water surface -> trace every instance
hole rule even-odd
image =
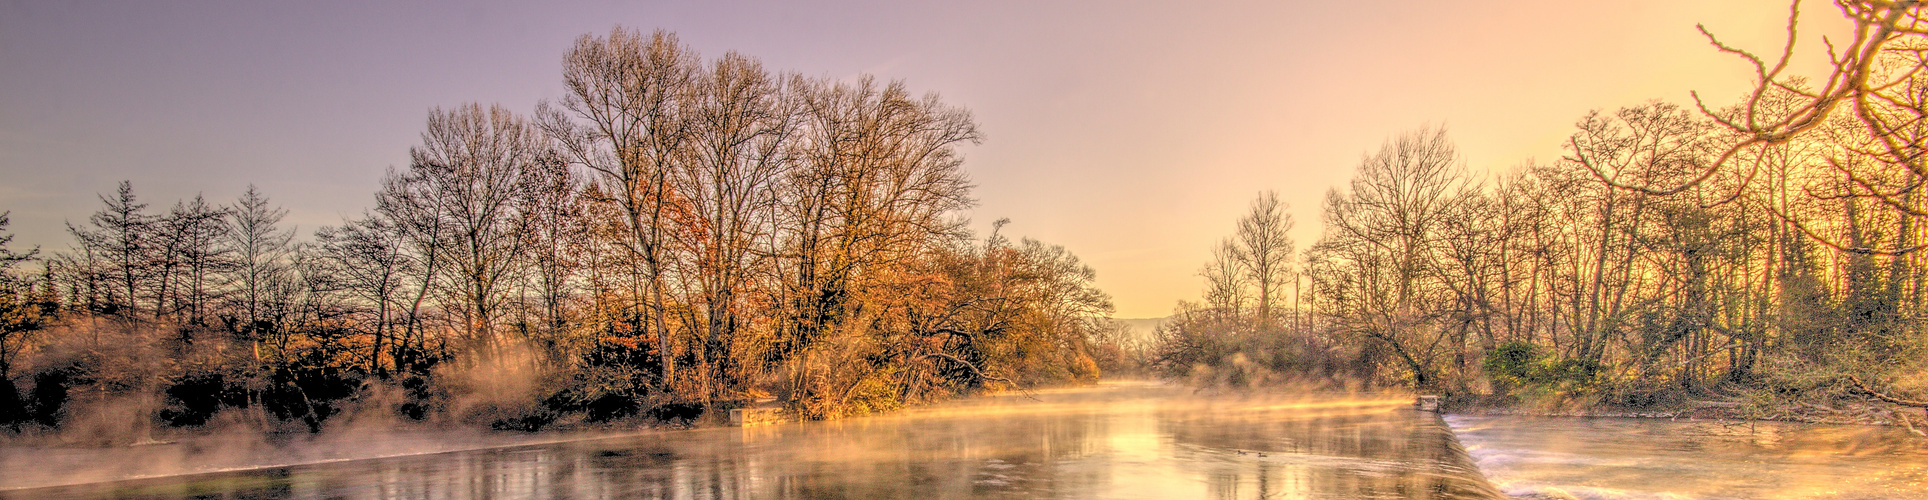
[[[1094,388],[981,398],[886,416],[825,422],[657,432],[614,438],[281,467],[0,493],[4,498],[686,498],[690,499],[917,498],[1488,498],[1496,493],[1475,472],[1436,416],[1414,411],[1407,398],[1352,398],[1276,395],[1207,396],[1160,385],[1113,383]]]
[[[1785,498],[1856,499],[1928,498],[1928,453],[1923,441],[1898,428],[1765,422],[1677,421],[1660,419],[1576,418],[1453,415],[1445,418],[1484,473],[1502,491],[1517,498],[1648,499],[1730,499]]]

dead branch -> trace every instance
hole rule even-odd
[[[1882,401],[1898,405],[1917,408],[1928,408],[1928,402],[1902,399],[1887,395],[1873,390],[1869,388],[1856,376],[1851,375],[1847,377],[1854,387],[1851,392],[1870,396]]]

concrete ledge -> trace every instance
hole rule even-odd
[[[780,408],[740,408],[730,410],[730,426],[749,426],[782,422],[784,419]]]

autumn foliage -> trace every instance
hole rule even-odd
[[[973,203],[960,149],[980,140],[976,124],[965,110],[868,77],[845,81],[768,72],[755,59],[732,53],[706,60],[665,32],[617,31],[582,37],[564,58],[565,97],[524,115],[496,106],[465,104],[431,111],[408,167],[389,171],[367,212],[302,238],[280,223],[285,212],[252,189],[230,206],[185,200],[162,214],[148,208],[125,182],[85,224],[72,225],[73,247],[44,258],[38,275],[12,265],[38,256],[0,253],[8,267],[0,284],[0,425],[26,432],[99,426],[101,439],[140,439],[153,427],[237,426],[316,431],[339,422],[389,418],[455,422],[525,430],[641,418],[678,421],[768,397],[806,419],[862,414],[980,390],[1095,381],[1099,374],[1089,346],[1111,308],[1089,268],[1060,246],[968,232],[964,213]]]

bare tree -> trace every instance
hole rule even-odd
[[[6,247],[15,239],[13,234],[5,232],[0,232],[0,284],[11,284],[16,283],[18,279],[14,274],[14,266],[35,259],[39,252],[38,246],[24,253],[16,252]],[[0,231],[4,231],[10,223],[10,212],[0,212]]]
[[[604,37],[584,35],[564,58],[564,82],[569,92],[560,105],[580,122],[571,122],[555,111],[545,122],[551,133],[562,139],[572,160],[594,172],[610,197],[622,208],[628,234],[623,246],[640,264],[635,297],[639,300],[631,315],[645,316],[663,356],[661,377],[666,381],[675,379],[674,343],[667,323],[670,234],[682,194],[673,190],[672,179],[678,164],[690,155],[692,130],[695,126],[692,98],[700,65],[696,54],[681,44],[671,32],[659,31],[645,37],[639,32],[617,28]]]
[[[935,95],[914,100],[901,82],[880,86],[867,77],[850,84],[807,80],[793,77],[791,87],[802,94],[796,164],[783,186],[783,229],[779,238],[783,329],[776,348],[780,360],[796,361],[846,320],[867,285],[929,250],[934,241],[962,236],[962,221],[952,215],[971,204],[957,146],[978,141],[977,127],[967,111],[942,104]],[[814,388],[809,362],[793,362],[787,389],[796,398],[805,398]]]
[[[1395,137],[1362,161],[1348,191],[1329,193],[1325,213],[1327,233],[1314,250],[1327,266],[1323,276],[1315,276],[1315,285],[1330,314],[1352,333],[1377,342],[1394,355],[1417,387],[1431,387],[1439,381],[1434,363],[1445,331],[1434,324],[1423,306],[1435,289],[1426,285],[1436,265],[1438,237],[1455,193],[1462,191],[1468,182],[1456,151],[1442,129],[1425,128]]]
[[[209,282],[232,268],[232,249],[222,243],[231,227],[228,223],[229,209],[211,206],[198,194],[192,201],[178,203],[156,222],[157,272],[156,310],[173,316],[190,325],[207,326],[208,306],[217,299],[218,289]],[[172,308],[167,307],[167,300],[172,300]]]
[[[282,231],[278,223],[288,212],[284,209],[270,206],[269,200],[251,185],[231,209],[230,230],[226,232],[226,243],[233,253],[236,266],[227,278],[227,286],[232,292],[233,312],[226,317],[230,330],[245,336],[253,342],[255,358],[260,358],[260,342],[264,336],[278,334],[269,311],[280,306],[274,302],[278,291],[294,278],[287,262],[292,250],[293,231]]]
[[[100,196],[105,207],[89,218],[89,230],[68,224],[69,231],[88,254],[97,256],[107,268],[103,270],[112,284],[105,292],[103,301],[108,307],[127,310],[125,314],[133,314],[139,292],[149,277],[148,260],[152,245],[149,239],[153,216],[145,213],[146,204],[138,202],[128,181],[121,181],[115,197]]]
[[[496,105],[486,109],[470,103],[451,110],[432,109],[419,147],[411,148],[411,164],[401,179],[407,196],[417,198],[413,205],[437,208],[433,215],[448,232],[440,250],[448,257],[447,290],[453,294],[468,339],[476,343],[484,360],[492,359],[500,345],[495,326],[501,316],[508,286],[519,269],[518,260],[528,240],[524,234],[529,220],[518,212],[518,202],[524,198],[531,181],[524,177],[548,152],[546,141],[533,124]]]
[[[44,325],[44,313],[34,301],[32,290],[26,289],[13,269],[17,264],[34,259],[38,253],[38,247],[19,254],[7,247],[15,235],[5,231],[10,222],[9,218],[10,212],[0,212],[0,404],[17,405],[17,395],[11,380],[13,362],[30,341],[27,336]],[[11,408],[0,409],[0,423],[8,423],[10,418],[18,418]]]
[[[732,358],[731,345],[746,320],[742,302],[760,254],[755,246],[774,235],[777,187],[790,165],[789,140],[795,135],[793,102],[780,86],[780,80],[765,72],[756,61],[731,52],[718,60],[698,78],[693,98],[692,159],[676,169],[676,184],[691,213],[690,230],[674,232],[695,262],[690,276],[697,278],[694,299],[702,318],[691,322],[703,344],[697,359],[702,366],[703,397],[707,399],[720,390],[716,378],[731,383],[721,372]]]
[[[1235,317],[1244,315],[1244,306],[1249,299],[1246,280],[1250,273],[1248,260],[1241,258],[1241,252],[1236,240],[1226,239],[1213,249],[1213,258],[1198,273],[1206,280],[1205,303],[1211,307],[1225,312]]]
[[[1237,257],[1243,262],[1247,280],[1257,289],[1256,314],[1261,325],[1271,325],[1275,305],[1284,294],[1283,286],[1291,275],[1291,260],[1295,248],[1288,233],[1294,225],[1286,205],[1279,200],[1276,192],[1264,191],[1254,200],[1246,216],[1239,220],[1235,237]]]
[[[518,210],[526,219],[527,250],[524,254],[528,275],[522,282],[523,289],[533,288],[537,298],[533,309],[539,311],[539,325],[526,319],[520,321],[526,336],[542,335],[552,343],[570,324],[570,308],[568,303],[577,290],[577,276],[586,263],[593,259],[582,254],[596,250],[588,245],[591,224],[583,193],[583,181],[559,155],[547,154],[528,167],[523,176],[527,183],[525,195],[519,202]],[[522,312],[532,309],[525,297]]]
[[[360,219],[345,221],[341,226],[320,228],[316,233],[318,255],[325,263],[325,271],[342,284],[345,289],[365,301],[373,311],[372,344],[368,358],[369,371],[384,375],[389,366],[402,367],[392,361],[402,357],[389,352],[391,364],[384,364],[381,359],[386,342],[391,350],[400,348],[391,342],[394,315],[390,310],[401,303],[405,279],[419,265],[408,252],[402,231],[391,220],[376,214],[366,214]]]
[[[1755,70],[1754,88],[1735,109],[1713,110],[1695,94],[1696,103],[1702,114],[1737,136],[1711,160],[1675,179],[1616,179],[1609,170],[1587,163],[1596,177],[1612,186],[1643,194],[1666,196],[1697,189],[1724,171],[1737,180],[1718,201],[1731,202],[1759,175],[1762,161],[1747,153],[1816,134],[1838,119],[1858,122],[1864,137],[1847,143],[1850,149],[1875,154],[1883,166],[1872,172],[1861,172],[1843,157],[1830,160],[1842,179],[1860,191],[1852,195],[1873,198],[1913,218],[1925,214],[1912,198],[1903,199],[1918,183],[1895,177],[1921,177],[1922,167],[1921,123],[1927,109],[1920,98],[1928,46],[1928,28],[1923,28],[1923,5],[1917,0],[1835,0],[1835,5],[1855,29],[1845,43],[1827,42],[1828,75],[1814,80],[1786,73],[1797,41],[1800,0],[1791,2],[1785,42],[1779,53],[1769,58],[1725,43],[1703,26],[1699,30],[1716,49],[1747,61]],[[1911,253],[1928,244],[1885,247],[1858,246],[1809,231],[1807,236],[1828,246],[1852,253],[1893,255]],[[1808,85],[1818,80],[1818,89]]]
[[[438,289],[443,275],[447,272],[452,234],[450,221],[442,216],[444,199],[421,192],[421,184],[410,179],[408,174],[391,169],[383,179],[381,190],[376,195],[376,214],[392,222],[410,257],[416,264],[410,267],[403,285],[404,311],[402,330],[394,342],[395,352],[403,356],[395,360],[397,369],[407,369],[429,361],[415,357],[426,346],[429,337],[427,312],[430,305],[429,299]]]

